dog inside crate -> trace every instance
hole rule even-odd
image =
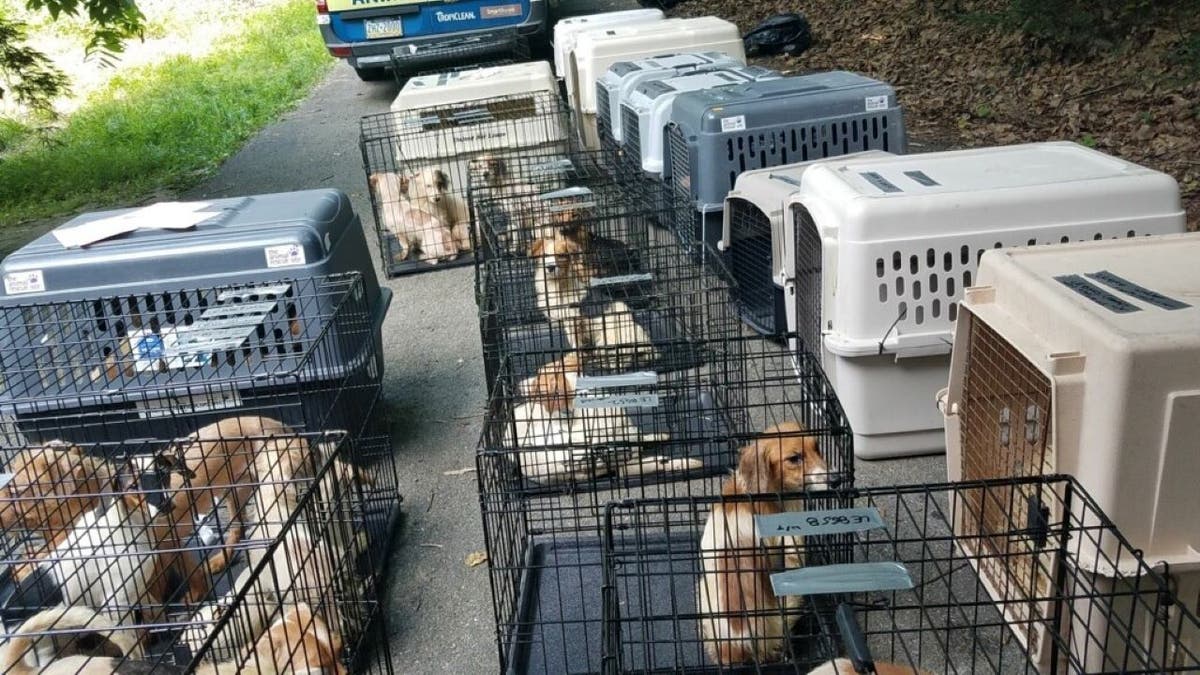
[[[319,626],[335,661],[343,655],[342,641],[355,638],[369,619],[372,565],[367,536],[378,537],[388,518],[370,497],[375,473],[350,464],[349,443],[339,434],[297,434],[271,418],[230,417],[177,441],[76,445],[58,441],[19,449],[8,463],[9,480],[0,490],[0,523],[4,524],[6,557],[0,576],[0,615],[10,636],[27,633],[33,644],[10,639],[6,658],[67,670],[73,647],[59,645],[83,628],[102,626],[127,636],[138,651],[98,652],[90,656],[146,658],[165,666],[266,657],[261,648],[283,613],[304,624],[283,629],[291,644],[275,655],[285,655],[310,638],[310,627]]]

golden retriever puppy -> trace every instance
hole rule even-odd
[[[703,572],[697,588],[697,605],[700,615],[700,633],[708,658],[718,664],[767,663],[778,659],[795,618],[788,610],[799,605],[799,598],[776,598],[769,578],[772,573],[804,564],[800,554],[802,542],[799,538],[775,538],[760,542],[753,516],[800,509],[800,504],[763,500],[756,502],[730,502],[713,505],[700,542]],[[804,427],[795,421],[768,428],[759,439],[740,449],[738,466],[722,487],[723,496],[822,489],[827,486],[828,470],[814,436],[804,434]]]
[[[142,658],[140,642],[134,630],[120,629],[104,616],[87,607],[57,607],[40,612],[27,619],[0,648],[0,671],[8,675],[32,675],[36,673],[68,673],[113,672],[112,668],[101,671],[84,667],[91,660],[103,661]]]

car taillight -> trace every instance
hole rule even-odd
[[[351,54],[351,48],[348,46],[332,46],[328,48],[330,53],[333,57],[340,58],[348,58]]]
[[[317,25],[328,25],[330,22],[330,17],[327,4],[327,0],[316,0]]]

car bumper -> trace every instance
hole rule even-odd
[[[528,39],[546,32],[546,0],[535,0],[531,3],[529,16],[522,23],[501,28],[492,28],[424,36],[348,43],[339,40],[329,25],[320,25],[321,33],[329,51],[349,49],[350,53],[346,60],[352,66],[358,68],[391,67],[393,51],[400,50],[414,67],[421,68],[437,64],[436,56],[425,63],[412,59],[410,53],[418,53],[424,48],[438,47],[433,52],[446,52],[442,47],[461,43],[470,47],[468,52],[456,51],[456,58],[490,56],[511,51],[513,32]]]

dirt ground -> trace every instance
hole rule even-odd
[[[938,3],[922,0],[806,3],[801,9],[812,25],[815,45],[797,58],[778,57],[759,61],[764,65],[792,71],[846,69],[881,79],[895,86],[904,108],[910,136],[939,146],[964,147],[1048,140],[1073,140],[1171,174],[1180,182],[1192,230],[1200,228],[1200,55],[1187,49],[1200,50],[1200,13],[1186,9],[1159,12],[1123,42],[1084,58],[1063,59],[1016,32],[964,15],[938,9]],[[690,0],[672,10],[680,16],[717,15],[735,21],[744,32],[772,14],[798,10],[796,5],[778,0],[719,0],[712,2]],[[962,2],[976,12],[1000,8],[1002,1]]]

